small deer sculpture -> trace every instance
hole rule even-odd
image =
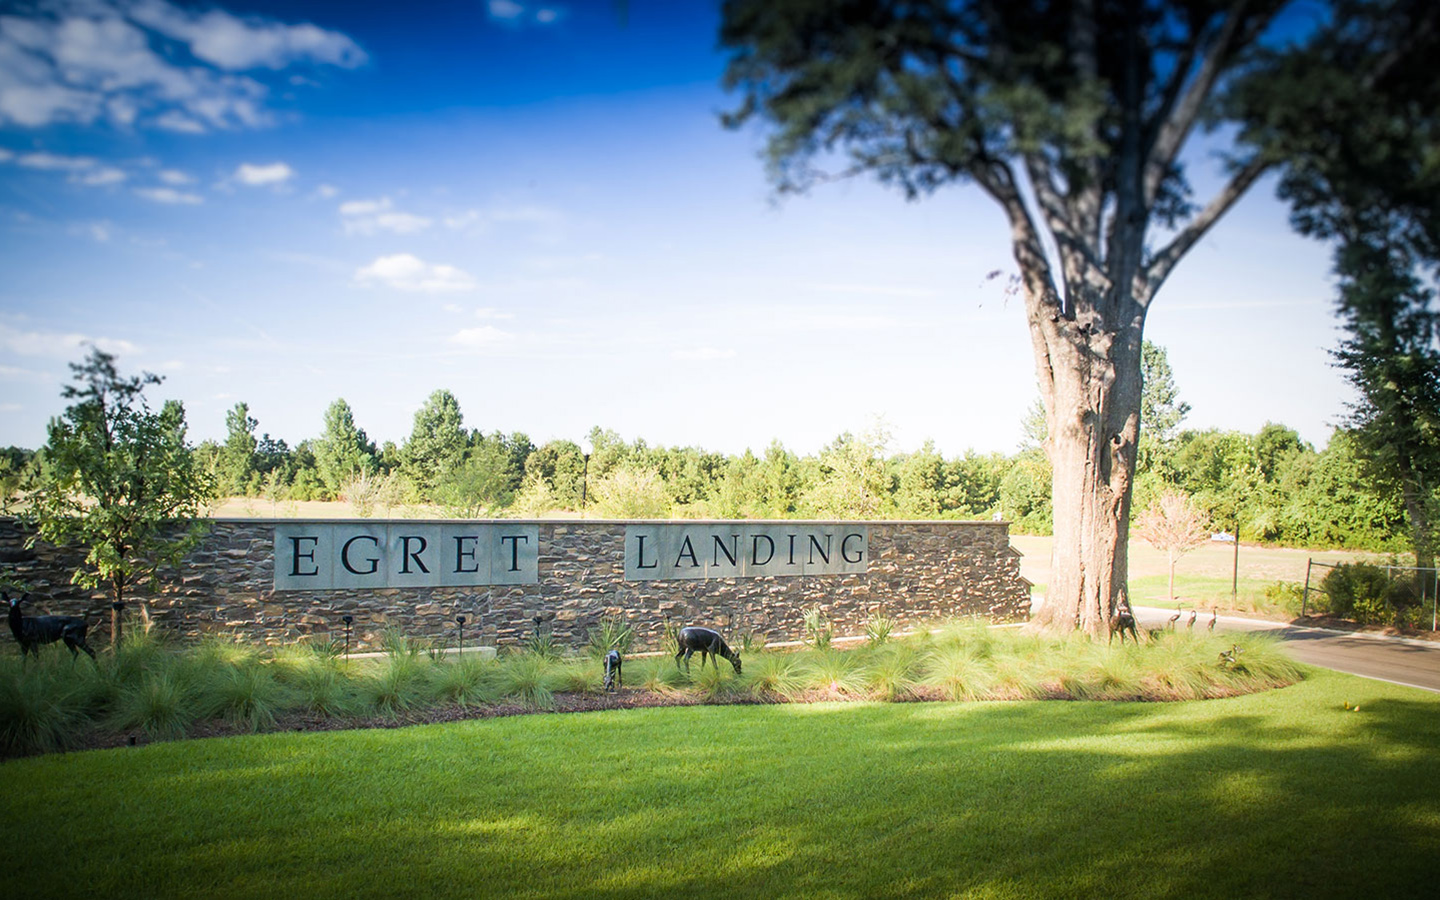
[[[612,649],[606,653],[603,661],[604,669],[603,689],[607,692],[623,688],[623,658],[618,649]]]
[[[96,654],[85,641],[88,626],[85,620],[79,617],[45,616],[25,617],[21,610],[22,604],[29,602],[30,594],[12,600],[7,594],[0,593],[8,608],[7,614],[10,628],[22,650],[22,657],[33,654],[38,661],[39,646],[62,640],[72,654],[72,660],[78,657],[78,651],[82,650],[95,660]]]
[[[715,657],[714,665],[718,668],[718,658],[723,657],[730,661],[737,675],[741,673],[742,669],[740,655],[731,649],[719,633],[711,629],[693,626],[689,626],[681,629],[678,635],[679,650],[675,656],[678,668],[682,656],[684,657],[686,672],[690,671],[690,658],[696,651],[702,654],[702,671],[708,657]]]

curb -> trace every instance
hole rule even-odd
[[[1440,642],[1428,641],[1400,636],[1377,634],[1369,632],[1352,631],[1308,625],[1299,625],[1269,620],[1227,616],[1218,617],[1218,622],[1244,623],[1269,630],[1283,630],[1306,631],[1341,637],[1357,637],[1384,642],[1440,650]],[[1137,606],[1134,610],[1158,614],[1174,612],[1171,608],[1161,608]]]

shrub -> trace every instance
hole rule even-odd
[[[1276,581],[1264,587],[1263,596],[1267,609],[1272,609],[1293,617],[1299,616],[1306,605],[1303,586],[1292,582]],[[1313,591],[1309,602],[1312,604],[1318,599]]]
[[[1321,588],[1328,597],[1330,614],[1354,620],[1361,625],[1381,623],[1401,623],[1404,618],[1404,611],[1419,604],[1420,600],[1412,582],[1408,577],[1392,579],[1385,569],[1367,562],[1338,565],[1328,573],[1321,583]]]
[[[762,653],[746,664],[745,677],[752,695],[762,698],[778,697],[788,699],[796,697],[804,690],[806,681],[799,664],[799,656],[787,653]]]
[[[426,700],[426,668],[428,663],[418,656],[418,647],[415,653],[392,654],[381,662],[377,670],[361,678],[357,685],[357,692],[362,702],[373,711],[387,717],[391,717]]]
[[[529,708],[550,709],[554,707],[552,670],[555,664],[547,657],[533,653],[521,653],[508,656],[501,662],[497,685],[499,694],[503,697],[516,700]]]

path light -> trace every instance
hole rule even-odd
[[[458,615],[455,620],[459,629],[459,643],[457,655],[463,657],[463,628],[467,618],[463,615]]]
[[[341,617],[345,627],[345,657],[348,664],[349,659],[351,633],[351,629],[354,619],[353,615],[347,614]]]
[[[585,453],[583,457],[584,461],[584,468],[582,478],[582,487],[581,510],[582,519],[585,517],[588,488],[588,465],[590,458],[590,453]]]

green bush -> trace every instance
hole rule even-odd
[[[1420,598],[1411,579],[1405,576],[1393,579],[1383,567],[1366,563],[1336,565],[1326,576],[1320,586],[1326,595],[1330,614],[1352,620],[1362,625],[1373,624],[1403,624],[1406,610],[1420,605]]]

